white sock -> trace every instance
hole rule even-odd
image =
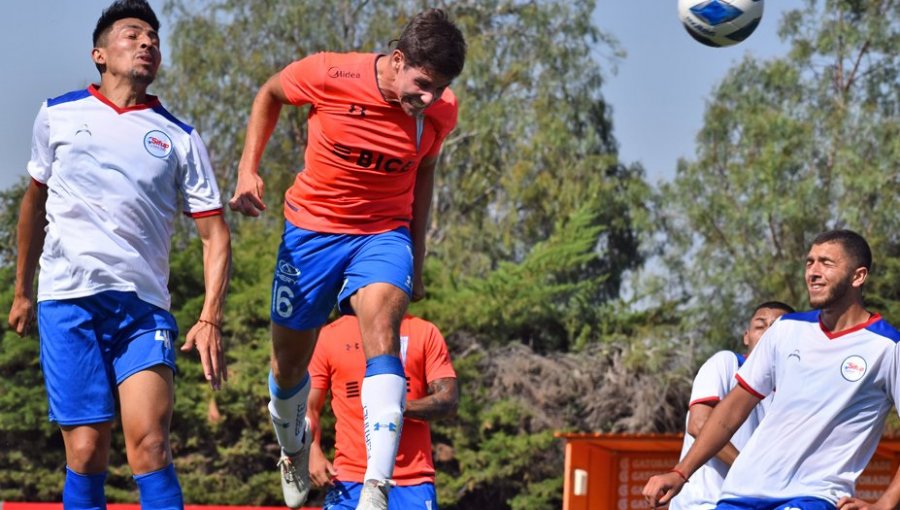
[[[366,374],[362,384],[361,394],[364,422],[364,429],[367,452],[367,469],[363,480],[391,480],[400,439],[406,395],[406,379],[400,359],[395,356],[383,355],[368,360]]]
[[[300,451],[304,444],[305,419],[307,404],[307,399],[310,389],[309,378],[308,374],[294,387],[286,390],[279,387],[276,382],[272,373],[270,371],[269,378],[270,401],[268,406],[276,436],[279,444],[286,454],[293,455]]]

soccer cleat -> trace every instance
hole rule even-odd
[[[388,480],[366,480],[360,493],[359,502],[355,510],[388,510],[388,493],[392,486],[392,482]]]
[[[279,468],[284,501],[287,507],[294,509],[300,508],[306,501],[310,490],[311,484],[309,473],[309,442],[311,438],[309,420],[305,424],[303,446],[300,451],[293,455],[287,455],[282,449],[280,458],[277,464]]]

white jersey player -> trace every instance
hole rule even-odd
[[[194,219],[203,244],[204,300],[198,321],[189,331],[182,351],[197,346],[206,378],[216,390],[225,374],[221,326],[230,257],[230,236],[205,147],[194,130],[168,113],[146,89],[154,80],[161,61],[157,17],[145,0],[118,0],[103,11],[94,29],[92,59],[100,73],[100,83],[47,101],[41,106],[33,128],[32,156],[27,168],[31,179],[20,206],[16,287],[9,318],[11,328],[24,335],[34,317],[33,280],[40,262],[37,308],[41,365],[49,400],[50,419],[59,425],[66,449],[66,473],[62,496],[66,510],[106,508],[104,487],[118,402],[128,461],[145,510],[179,510],[184,506],[169,443],[169,428],[174,406],[175,339],[178,328],[169,309],[169,252],[174,220],[180,210]]]
[[[763,418],[771,398],[766,398],[756,406],[725,447],[691,476],[690,482],[670,504],[670,510],[707,509],[714,508],[719,498],[722,483],[731,465]],[[708,359],[702,366],[694,379],[686,421],[686,431],[681,456],[687,453],[714,408],[737,384],[736,374],[747,358],[743,355],[730,351],[720,351]],[[743,343],[748,353],[752,353],[763,334],[781,315],[795,311],[789,305],[771,300],[757,306],[743,335]]]
[[[832,230],[816,236],[807,255],[805,276],[812,312],[786,315],[767,331],[751,358],[738,372],[739,385],[718,405],[692,448],[671,472],[650,478],[642,493],[652,506],[666,503],[684,486],[685,479],[718,451],[754,407],[764,397],[777,389],[777,395],[763,420],[726,477],[717,509],[833,509],[894,508],[900,501],[900,477],[895,477],[881,499],[873,505],[853,497],[855,482],[876,449],[887,413],[900,397],[897,344],[900,333],[877,314],[865,310],[861,293],[873,260],[867,242],[850,230]]]

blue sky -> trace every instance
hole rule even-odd
[[[617,74],[611,74],[611,63],[602,62],[609,76],[602,92],[614,110],[614,133],[620,144],[620,157],[626,163],[641,161],[651,182],[671,179],[678,157],[693,157],[695,136],[701,125],[706,99],[731,66],[748,54],[763,59],[783,54],[787,49],[777,38],[777,26],[783,11],[802,6],[802,0],[768,0],[761,25],[747,41],[730,48],[708,48],[696,42],[685,33],[677,17],[677,0],[597,0],[595,22],[601,29],[614,35],[628,54],[617,66]],[[0,19],[0,47],[5,49],[4,73],[0,79],[0,112],[0,188],[8,187],[25,173],[25,165],[30,155],[31,132],[34,116],[43,100],[97,81],[97,73],[90,59],[92,29],[100,13],[110,0],[33,0],[18,3],[15,9],[7,9]],[[149,0],[164,22],[162,31],[164,62],[167,54],[165,20],[161,13],[163,0]]]

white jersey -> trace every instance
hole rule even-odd
[[[714,405],[723,399],[737,384],[735,377],[745,358],[730,351],[720,351],[708,359],[700,369],[694,379],[690,401],[690,406],[707,404]],[[727,464],[714,457],[692,474],[689,483],[685,484],[682,490],[670,503],[669,510],[714,509],[719,498],[722,483],[729,469]],[[741,451],[765,414],[770,399],[765,399],[757,405],[731,439],[732,444]],[[683,458],[695,441],[694,437],[685,432],[681,458]],[[690,418],[689,410],[686,425]]]
[[[221,213],[222,205],[205,146],[193,128],[179,121],[165,110],[154,97],[146,104],[121,110],[92,87],[47,100],[41,107],[34,124],[31,160],[26,168],[33,179],[47,187],[46,215],[48,223],[40,265],[38,301],[83,297],[110,290],[137,293],[140,299],[165,309],[169,308],[168,278],[170,241],[181,195],[182,209],[188,215],[199,217]]]
[[[783,315],[764,335],[748,360],[739,371],[737,377],[741,386],[758,396],[771,394],[777,387],[777,393],[759,427],[732,467],[722,487],[722,498],[763,498],[784,499],[800,497],[815,497],[835,503],[842,497],[853,494],[856,480],[868,463],[879,442],[887,413],[899,396],[897,346],[900,333],[876,314],[865,323],[842,332],[828,333],[819,322],[819,311]]]

